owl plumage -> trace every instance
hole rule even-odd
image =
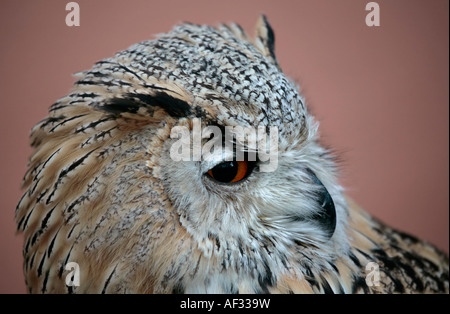
[[[185,23],[151,41],[142,42],[97,63],[89,70],[78,74],[73,91],[50,107],[48,116],[32,129],[31,144],[34,149],[23,184],[25,192],[16,209],[17,229],[24,233],[24,268],[27,285],[30,293],[414,293],[449,292],[449,266],[447,257],[428,243],[390,228],[372,217],[346,197],[338,183],[334,157],[319,142],[318,125],[308,111],[296,85],[283,74],[274,53],[274,34],[265,17],[260,16],[255,39],[250,39],[238,25],[222,25],[216,28]],[[204,126],[278,127],[278,164],[274,171],[262,172],[260,159],[244,179],[232,184],[223,184],[207,175],[210,170],[223,162],[223,155],[208,161],[175,161],[170,156],[170,149],[177,139],[170,135],[174,127],[184,127],[192,133],[195,118]],[[79,285],[66,285],[67,265],[70,261],[79,264]]]

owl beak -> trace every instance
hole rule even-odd
[[[331,238],[334,233],[336,226],[336,211],[333,199],[328,191],[321,181],[317,177],[314,172],[308,169],[308,173],[309,172],[314,183],[317,187],[316,191],[317,199],[321,210],[312,216],[311,219],[315,221],[322,227],[326,234],[328,238]]]

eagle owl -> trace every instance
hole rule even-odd
[[[345,196],[337,180],[335,161],[330,151],[320,145],[317,123],[306,107],[296,85],[284,75],[274,53],[274,33],[265,16],[260,16],[256,28],[256,36],[252,39],[236,24],[213,27],[184,23],[150,41],[144,41],[97,63],[89,70],[77,74],[73,90],[50,107],[48,116],[36,125],[30,134],[33,151],[23,183],[25,192],[16,209],[17,229],[25,235],[23,252],[26,283],[30,293],[412,293],[449,292],[449,266],[447,257],[432,246],[414,237],[390,228],[372,217]],[[228,137],[230,128],[263,130],[257,142],[267,144],[266,151],[237,132]],[[76,283],[67,266],[75,263],[78,279]],[[274,148],[273,160],[268,159],[267,147]],[[184,146],[185,159],[175,158]],[[196,128],[221,131],[197,133]]]

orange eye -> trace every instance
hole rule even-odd
[[[233,183],[238,182],[242,180],[248,176],[252,169],[252,165],[247,161],[228,161],[219,164],[213,168],[206,173],[212,178],[222,183]]]

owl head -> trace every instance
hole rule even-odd
[[[90,70],[79,73],[72,92],[51,106],[47,117],[33,129],[31,138],[34,151],[24,182],[26,191],[17,208],[18,227],[25,232],[25,270],[28,286],[35,291],[106,292],[266,292],[286,278],[308,278],[314,269],[330,269],[334,260],[348,249],[346,234],[347,211],[341,189],[336,180],[336,169],[331,153],[319,144],[318,124],[308,110],[297,86],[284,75],[274,53],[274,34],[265,16],[258,20],[256,37],[252,39],[237,25],[222,25],[216,28],[185,23],[153,40],[138,43],[112,57],[96,63]],[[69,286],[64,280],[67,262],[80,264],[80,286]]]

